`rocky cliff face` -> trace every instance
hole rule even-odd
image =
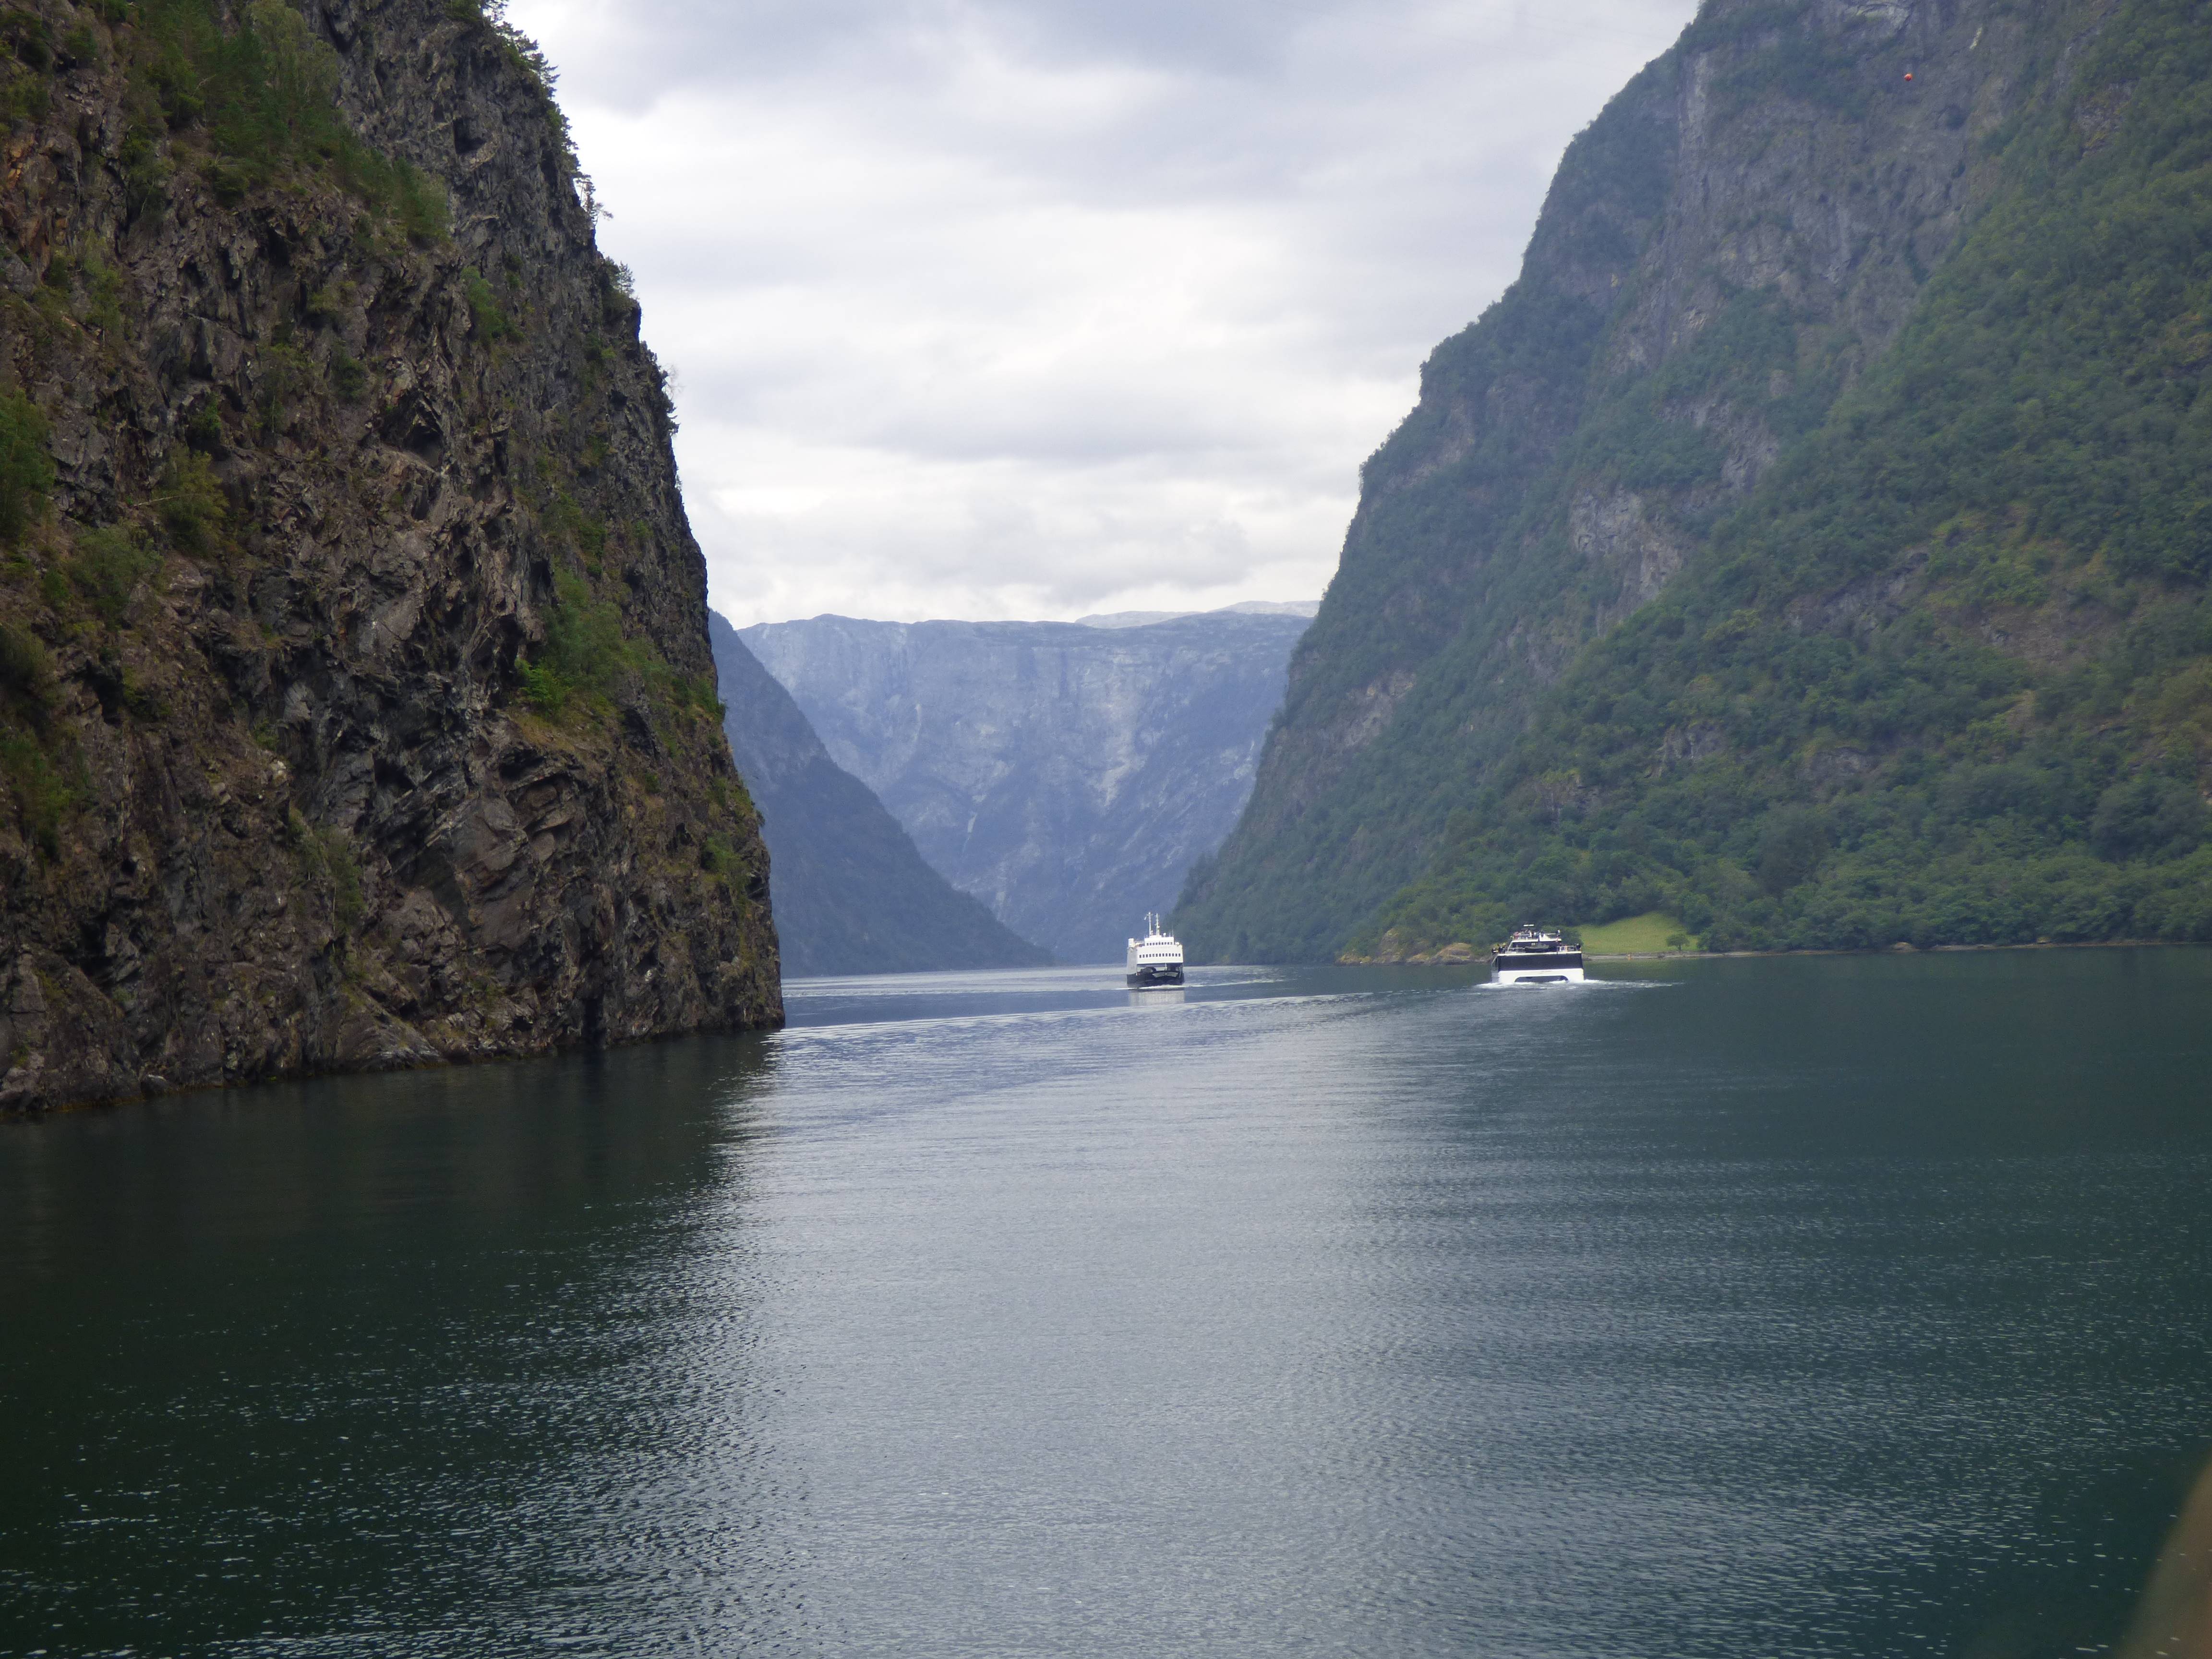
[[[1339,574],[1293,661],[1283,720],[1269,744],[1250,807],[1216,865],[1192,884],[1176,915],[1198,950],[1220,957],[1325,957],[1426,862],[1548,688],[1584,647],[1662,592],[1776,463],[1888,347],[2001,179],[2002,136],[2056,86],[2108,8],[2099,2],[1711,0],[1677,46],[1644,70],[1569,148],[1513,288],[1425,364],[1419,404],[1369,462]]]
[[[905,830],[860,780],[836,765],[791,695],[759,663],[725,618],[709,612],[710,635],[732,752],[757,809],[773,861],[772,892],[782,966],[791,975],[842,975],[1041,965],[1049,957],[1004,927],[977,899],[958,890],[924,860]]]
[[[1,1103],[15,1108],[334,1067],[401,1065],[776,1021],[781,1012],[763,852],[715,715],[701,561],[677,496],[666,398],[620,275],[598,255],[559,118],[525,44],[464,6],[421,1],[42,3],[9,14],[0,105],[10,118],[0,264],[0,767],[9,787],[0,841]]]
[[[744,629],[744,640],[802,707],[836,760],[876,791],[931,864],[1026,939],[1072,962],[1116,961],[1143,912],[1166,905],[1190,866],[1219,842],[1249,794],[1259,746],[1279,700],[1290,649],[1308,623],[1304,616],[1212,613],[1131,627],[1097,628],[1066,623],[876,623],[830,617]]]

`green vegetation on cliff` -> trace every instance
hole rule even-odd
[[[1516,289],[1429,365],[1421,407],[1370,464],[1344,565],[1302,656],[1249,814],[1216,864],[1194,875],[1176,921],[1206,956],[1401,956],[1491,939],[1524,918],[1591,924],[1663,910],[1711,948],[2212,936],[2212,861],[2204,801],[2212,753],[2212,15],[2200,0],[1964,5],[1891,23],[1717,0],[1569,152]],[[1540,299],[1597,337],[1582,370],[1562,352],[1512,380],[1456,390],[1449,366],[1490,352]],[[1591,256],[1592,170],[1610,171],[1619,245]],[[1522,454],[1486,479],[1467,471],[1519,434]],[[1638,124],[1652,142],[1632,162],[1609,134]]]
[[[448,211],[444,189],[404,161],[394,160],[362,141],[341,118],[336,104],[340,70],[335,52],[311,33],[300,13],[280,0],[255,0],[230,15],[213,0],[136,0],[114,10],[129,26],[118,40],[131,70],[126,106],[133,124],[123,153],[132,168],[141,210],[163,198],[173,157],[198,152],[216,198],[228,204],[300,169],[325,172],[354,196],[389,214],[402,234],[426,240],[447,234]]]
[[[1392,902],[1369,931],[1410,940],[1486,937],[1510,911],[1597,921],[1665,907],[1717,948],[2212,937],[2212,860],[2203,792],[2212,763],[2212,34],[2201,3],[2137,0],[2079,68],[2070,95],[2032,124],[2002,135],[2007,187],[1939,274],[1896,343],[1661,597],[1597,644],[1544,702],[1530,731],[1470,806],[1436,869]]]

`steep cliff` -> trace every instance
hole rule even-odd
[[[2191,74],[2156,29],[2116,55],[2100,43],[2116,12],[2105,0],[1715,3],[1570,146],[1514,288],[1425,366],[1420,404],[1369,463],[1340,573],[1292,664],[1289,695],[1249,811],[1217,862],[1189,884],[1176,916],[1197,950],[1215,956],[1308,957],[1362,950],[1459,938],[1523,899],[1564,920],[1591,920],[1679,898],[1637,847],[1568,846],[1560,838],[1595,811],[1695,774],[1700,805],[1607,832],[1672,838],[1674,863],[1750,859],[1762,837],[1833,838],[1835,823],[1790,830],[1771,792],[1716,805],[1738,737],[1715,711],[1770,712],[1819,678],[1832,702],[1927,702],[1911,745],[1899,723],[1815,707],[1786,736],[1801,793],[1898,783],[1905,749],[1948,768],[1969,757],[1939,750],[2027,686],[1975,653],[2025,660],[2039,651],[1978,599],[1917,586],[1931,532],[1953,513],[1984,514],[1957,535],[2020,550],[2057,522],[1969,487],[1933,490],[1895,514],[1902,472],[1851,465],[1874,397],[1927,398],[1946,374],[1971,376],[1983,441],[2001,451],[2033,383],[1982,370],[1975,349],[2015,365],[2063,312],[2031,307],[2026,275],[1964,252],[2077,167],[2109,167],[2130,124],[2166,123]],[[1845,556],[1772,507],[1818,454],[1832,481],[1825,512],[1863,515],[1879,553]],[[2191,253],[2171,243],[2142,338],[2202,332]],[[1965,355],[1917,331],[1937,282],[1975,284],[1985,308]],[[1677,586],[1718,603],[1659,681],[1646,672]],[[1741,640],[1771,629],[1811,643],[1790,672],[1730,672]],[[2092,373],[2106,389],[2146,370],[2193,389],[2199,372],[2179,355],[2118,353]],[[2120,607],[2168,608],[2191,579],[2169,569]],[[1914,629],[1958,645],[1940,672],[1915,658]],[[1510,854],[1474,850],[1510,817],[1527,831]],[[2185,431],[2190,392],[2139,435]],[[2106,754],[2089,799],[2142,757]],[[2203,29],[2203,6],[2178,5],[2164,27]],[[2170,94],[2154,104],[2133,88],[2155,70]],[[2088,249],[2068,281],[2093,282],[2100,258]],[[2082,562],[2100,557],[2096,535],[2075,539]],[[1618,878],[1589,873],[1618,852]],[[2119,467],[2091,487],[2124,489]]]
[[[1306,617],[1212,612],[1129,628],[1044,623],[877,623],[829,617],[744,629],[745,642],[798,701],[837,762],[874,789],[932,865],[1024,938],[1070,962],[1115,961],[1143,913],[1167,904],[1190,866],[1226,833],[1249,792],[1259,746],[1280,697],[1285,662]]]
[[[47,1],[8,13],[0,103],[10,126],[0,210],[0,769],[9,787],[0,841],[0,1103],[19,1107],[331,1067],[398,1065],[776,1021],[781,1016],[763,848],[717,720],[701,561],[677,496],[667,401],[621,274],[599,257],[560,118],[527,45],[465,4],[413,0],[222,5],[217,0]]]
[[[1424,878],[1392,900],[1357,948],[1389,951],[1489,932],[1509,910],[1599,919],[1662,908],[1712,946],[1858,946],[2143,938],[2212,939],[2212,11],[2199,3],[2119,7],[2092,30],[2052,29],[2050,78],[1990,146],[2002,151],[2001,187],[1895,340],[1817,431],[1788,453],[1658,602],[1601,640],[1550,694]]]
[[[924,860],[906,832],[862,781],[836,765],[791,695],[760,665],[726,620],[710,611],[709,630],[727,734],[738,768],[757,808],[772,860],[772,896],[783,969],[793,975],[838,975],[1040,965],[1051,958],[1000,925],[978,900],[959,891]]]

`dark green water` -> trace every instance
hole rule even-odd
[[[2212,951],[1731,961],[1622,969],[1583,990],[1489,991],[1457,970],[1209,971],[1184,997],[1128,998],[1103,969],[799,985],[791,1032],[537,1063],[194,1097],[0,1128],[0,1653],[939,1655],[2063,1656],[2109,1644],[2212,1437],[2212,1091],[2206,1087]]]

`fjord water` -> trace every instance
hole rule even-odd
[[[2212,1438],[2212,1116],[2205,1082],[2212,954],[2177,949],[1621,964],[1587,988],[1492,992],[1463,969],[1200,970],[1186,993],[1127,994],[1107,969],[820,981],[791,987],[793,1030],[528,1063],[208,1094],[6,1127],[0,1143],[0,1644],[4,1654],[2061,1655],[2110,1644]]]

